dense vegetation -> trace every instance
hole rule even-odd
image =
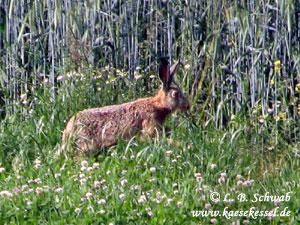
[[[151,0],[147,1],[65,0],[1,0],[0,6],[0,224],[199,224],[296,224],[300,222],[300,169],[299,151],[300,79],[299,75],[300,43],[300,2],[296,0],[263,1],[259,0],[184,1],[180,0],[167,1]],[[182,147],[168,145],[162,132],[160,139],[149,143],[141,143],[134,139],[130,143],[121,142],[96,159],[81,159],[76,163],[67,155],[57,155],[61,145],[61,134],[69,117],[82,109],[120,103],[155,94],[160,84],[156,74],[158,61],[161,56],[167,56],[170,62],[180,59],[182,63],[176,76],[193,107],[186,115],[174,114],[166,123],[174,129],[171,138],[181,143]],[[278,211],[291,211],[289,216],[239,216],[195,215],[197,210],[210,210],[223,212],[226,206],[228,211],[251,210],[271,211],[278,207]],[[290,199],[285,201],[271,200],[251,202],[257,194],[264,196],[268,191],[270,196],[286,196],[290,192]],[[221,194],[221,201],[213,201],[211,194],[215,192]],[[245,196],[250,201],[242,201],[241,196]],[[223,201],[227,193],[230,201]]]

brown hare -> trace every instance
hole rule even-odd
[[[81,111],[71,118],[66,127],[63,133],[62,141],[65,144],[69,136],[72,136],[75,142],[80,149],[80,152],[89,155],[96,155],[103,148],[109,147],[117,144],[118,138],[125,140],[129,140],[138,133],[140,133],[140,139],[145,140],[155,137],[157,129],[160,129],[166,118],[169,114],[177,110],[183,112],[188,110],[190,106],[188,101],[180,89],[171,85],[176,70],[179,64],[179,60],[170,68],[167,60],[162,58],[159,70],[159,76],[163,83],[162,87],[154,97],[143,98],[130,102],[119,105],[113,105],[100,108],[94,108]]]

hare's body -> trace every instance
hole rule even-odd
[[[68,137],[72,134],[73,138],[82,151],[89,155],[92,154],[97,153],[97,150],[117,144],[118,139],[128,140],[137,134],[140,133],[142,139],[146,140],[155,136],[158,127],[159,130],[166,118],[170,113],[177,110],[185,111],[189,108],[189,103],[179,89],[169,85],[168,89],[164,88],[159,91],[156,96],[137,100],[119,105],[106,106],[101,108],[95,108],[89,109],[79,112],[70,119],[63,134],[63,142],[65,143]],[[178,62],[175,68],[173,68],[173,75],[178,64]]]

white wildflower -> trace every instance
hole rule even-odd
[[[79,180],[80,184],[82,185],[86,183],[87,181],[87,179],[83,178]]]
[[[219,175],[222,177],[227,178],[227,174],[224,172]]]
[[[40,178],[37,178],[34,180],[36,184],[41,184],[42,182]]]
[[[106,204],[106,200],[105,199],[101,199],[97,201],[97,204],[101,205],[105,205]]]
[[[169,198],[165,201],[167,201],[167,204],[171,204],[173,201],[173,199],[171,198]]]
[[[244,179],[243,176],[238,174],[236,177],[237,180],[243,180]]]
[[[213,218],[209,221],[213,224],[214,224],[218,222],[216,218]]]
[[[12,198],[13,196],[13,194],[8,191],[5,190],[0,192],[0,196],[4,198]]]
[[[106,211],[102,209],[98,211],[97,214],[102,215],[106,213]]]
[[[145,195],[141,195],[138,200],[139,205],[140,204],[144,204],[146,201],[146,196]]]
[[[243,186],[244,182],[242,180],[238,180],[237,182],[237,186]]]
[[[155,178],[150,178],[149,181],[151,183],[155,182]]]
[[[81,163],[81,167],[83,167],[87,168],[89,164],[88,163],[87,161],[82,161]]]
[[[204,206],[204,208],[208,210],[209,209],[211,208],[211,204],[210,203],[206,203]]]
[[[122,199],[120,200],[125,199],[126,195],[123,193],[119,195],[119,198]]]
[[[74,211],[76,213],[78,213],[82,210],[80,208],[76,208]]]
[[[225,177],[220,177],[218,180],[219,183],[221,184],[226,182],[226,181]]]
[[[39,187],[37,187],[35,191],[37,195],[39,195],[43,192],[43,188]]]
[[[165,152],[167,153],[166,154],[169,156],[171,156],[173,153],[173,151],[169,150]]]
[[[93,194],[91,192],[87,192],[89,193],[86,193],[86,196],[88,199],[93,197]]]
[[[64,190],[60,187],[58,188],[57,188],[53,191],[56,193],[62,193],[63,191]]]
[[[212,170],[217,168],[217,165],[215,164],[211,164],[210,168],[212,169]]]
[[[99,189],[101,184],[99,181],[94,181],[93,189],[94,188],[95,189]]]
[[[28,206],[32,205],[34,203],[32,201],[28,200],[27,203]]]
[[[156,168],[154,167],[150,167],[150,171],[154,173],[155,171],[156,173]]]
[[[124,179],[120,181],[121,186],[123,186],[127,184],[128,182],[128,180],[126,179]]]
[[[56,173],[55,175],[54,173],[54,176],[56,179],[61,177],[62,175],[60,173]]]
[[[178,201],[176,205],[179,207],[181,207],[183,205],[182,201]]]
[[[184,67],[184,69],[188,70],[192,67],[191,66],[190,64],[186,64]]]
[[[93,163],[92,167],[94,168],[92,169],[97,169],[101,166],[100,165],[99,163]]]

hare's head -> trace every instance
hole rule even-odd
[[[188,101],[187,99],[182,92],[179,87],[172,86],[174,75],[179,64],[179,60],[173,65],[172,65],[170,69],[168,61],[164,58],[163,59],[162,57],[161,62],[159,69],[159,76],[163,83],[163,88],[159,91],[158,95],[161,96],[161,101],[163,105],[171,110],[172,112],[178,110],[182,112],[184,112],[188,110],[190,106]]]

